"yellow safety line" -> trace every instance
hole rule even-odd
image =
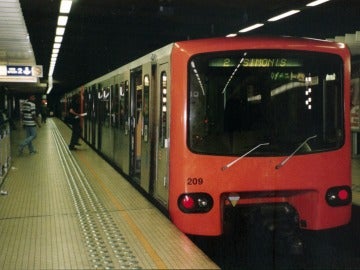
[[[120,214],[130,227],[133,232],[139,240],[145,249],[156,265],[157,269],[167,269],[167,267],[163,260],[160,258],[150,243],[139,228],[134,221],[130,216],[122,205],[109,188],[107,188],[98,175],[92,168],[86,159],[84,154],[79,154],[81,155],[77,155],[83,163],[92,174],[103,189],[109,197],[113,204],[118,209]]]

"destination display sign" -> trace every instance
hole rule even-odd
[[[229,58],[215,58],[210,60],[209,62],[209,66],[212,67],[234,67],[240,65],[238,66],[245,67],[301,67],[303,62],[299,59],[289,58],[273,58],[269,57],[257,58],[247,58],[245,57],[241,59]]]

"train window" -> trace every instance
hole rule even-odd
[[[109,101],[111,115],[110,116],[110,121],[111,127],[116,127],[116,122],[117,124],[116,117],[117,100],[116,97],[116,87],[115,85],[111,85],[110,88],[110,103]]]
[[[125,122],[124,129],[125,134],[127,135],[129,132],[129,124],[130,126],[129,117],[129,82],[127,81],[121,84],[124,86],[122,103],[123,113],[123,118]]]
[[[143,112],[143,120],[144,126],[143,137],[145,142],[149,141],[148,140],[149,124],[149,99],[150,83],[150,79],[149,75],[145,75],[144,78],[144,91],[143,95],[144,97],[142,114]]]
[[[343,84],[343,63],[339,56],[331,54],[312,52],[269,50],[246,51],[196,55],[191,59],[188,66],[189,86],[188,95],[189,99],[188,106],[189,113],[188,124],[188,146],[193,152],[226,155],[242,155],[252,148],[265,142],[270,144],[259,148],[251,155],[285,155],[290,153],[306,140],[311,137],[297,153],[301,154],[332,149],[340,147],[344,141]]]
[[[123,130],[125,130],[125,120],[126,122],[125,115],[125,110],[124,112],[125,106],[125,82],[121,82],[119,86],[118,93],[119,91],[119,103],[118,114],[119,128]]]
[[[116,128],[120,127],[119,126],[119,104],[120,100],[119,91],[119,84],[114,84],[111,89],[112,93],[111,95],[112,97],[111,101],[112,103],[113,123],[113,126]]]
[[[92,104],[92,114],[93,114],[92,116],[95,121],[97,121],[97,107],[96,96],[97,90],[96,85],[92,85],[91,88]]]
[[[160,137],[159,135],[160,143],[161,147],[166,148],[167,148],[167,75],[165,71],[163,71],[160,76],[160,127]]]
[[[110,99],[110,91],[109,87],[102,87],[99,83],[99,89],[97,93],[98,99],[98,110],[99,122],[103,125],[107,127],[108,127],[109,123],[107,120],[110,113],[109,101]]]

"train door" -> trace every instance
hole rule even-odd
[[[152,157],[152,150],[151,133],[150,131],[152,127],[150,120],[152,116],[150,114],[150,91],[154,88],[150,88],[151,82],[152,80],[150,79],[151,65],[143,66],[143,94],[142,109],[143,127],[141,147],[142,147],[141,152],[142,155],[141,160],[141,187],[147,192],[151,192],[150,186],[150,182],[152,167],[151,159]]]
[[[170,117],[169,90],[170,88],[169,73],[170,75],[168,62],[159,66],[158,75],[159,83],[155,93],[155,98],[157,106],[155,121],[156,121],[155,140],[154,162],[155,174],[153,186],[154,192],[154,197],[160,201],[166,206],[168,201],[169,165],[169,133]]]
[[[113,151],[114,147],[113,142],[114,142],[113,135],[113,130],[114,132],[113,125],[114,121],[113,120],[113,114],[112,101],[114,93],[113,89],[113,85],[108,86],[102,88],[102,90],[98,93],[99,107],[100,108],[99,113],[100,134],[99,137],[99,150],[107,157],[113,161]]]
[[[131,71],[130,80],[130,174],[136,182],[140,183],[141,159],[141,140],[143,124],[142,105],[142,96],[143,92],[142,79],[142,72],[141,68]]]

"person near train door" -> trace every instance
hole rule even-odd
[[[72,129],[72,133],[70,142],[69,147],[70,150],[76,150],[75,146],[81,144],[79,144],[79,140],[81,133],[82,129],[81,128],[80,117],[82,116],[80,113],[80,95],[76,95],[70,105],[69,112],[69,116],[72,118],[71,123]]]
[[[21,108],[21,120],[26,133],[26,137],[23,142],[20,143],[19,148],[19,152],[20,156],[23,152],[23,150],[27,145],[29,150],[30,154],[34,154],[38,152],[34,148],[32,141],[36,138],[37,134],[36,127],[37,124],[40,129],[41,126],[36,115],[35,95],[30,95],[28,99],[22,103]]]

